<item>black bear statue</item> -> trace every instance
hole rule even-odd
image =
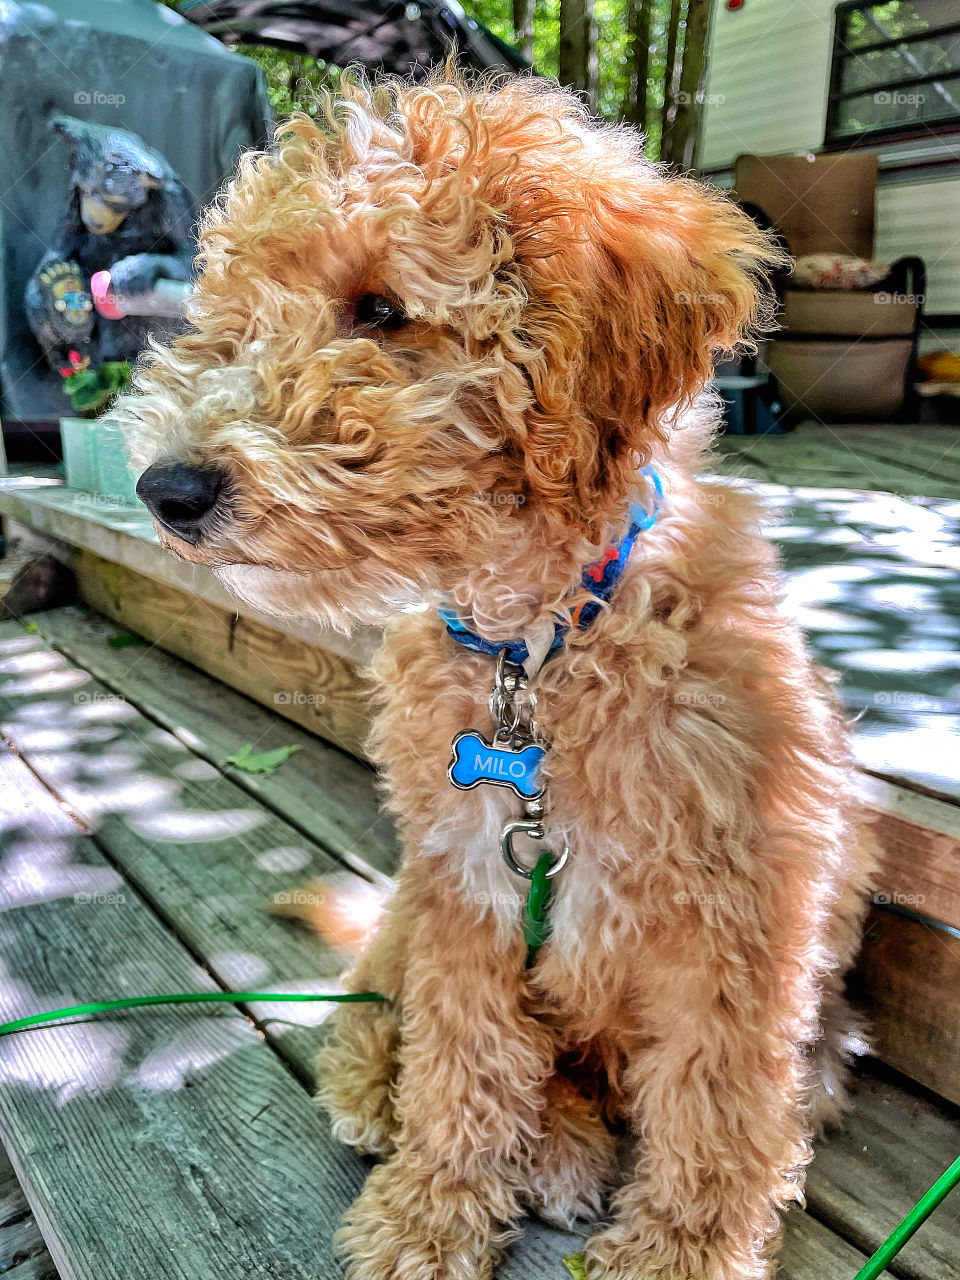
[[[97,272],[108,271],[113,292],[127,296],[147,294],[162,280],[189,282],[194,248],[191,238],[192,204],[179,177],[163,156],[133,132],[59,115],[51,119],[49,127],[67,143],[71,150],[70,187],[67,205],[54,240],[28,282],[25,294],[26,317],[52,369],[62,369],[73,349],[96,366],[107,361],[132,361],[147,344],[148,333],[159,334],[158,320],[132,314],[109,320],[93,310],[90,281]]]

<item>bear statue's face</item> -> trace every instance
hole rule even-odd
[[[81,218],[87,230],[94,235],[108,234],[118,228],[129,214],[145,204],[151,188],[158,184],[150,175],[127,164],[106,161],[95,166],[92,172],[77,180]]]

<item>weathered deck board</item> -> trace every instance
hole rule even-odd
[[[265,708],[154,645],[114,649],[107,640],[118,632],[117,625],[87,608],[68,608],[32,615],[31,620],[54,647],[181,740],[195,754],[217,766],[246,741],[262,752],[283,745],[296,745],[299,749],[274,776],[253,775],[226,768],[236,783],[361,874],[382,883],[396,865],[399,852],[391,821],[379,811],[369,767],[297,726],[278,718]]]
[[[0,1227],[0,1274],[9,1274],[21,1265],[41,1256],[47,1252],[43,1237],[34,1218],[28,1213],[25,1217],[6,1226]]]
[[[275,897],[315,877],[339,873],[343,883],[359,892],[370,888],[317,845],[263,807],[245,791],[116,694],[15,624],[0,622],[0,722],[25,759],[110,851],[111,859],[225,987],[236,989],[312,987],[334,991],[345,962],[311,935],[268,914]],[[251,1010],[302,1077],[309,1076],[327,1006],[289,1006]]]
[[[884,851],[882,871],[874,886],[883,901],[960,930],[960,807],[907,790],[863,774],[860,783],[860,794],[875,813],[874,829]]]
[[[5,1280],[59,1280],[58,1272],[49,1254],[45,1251],[40,1254],[16,1266],[10,1271],[5,1273]]]
[[[807,1197],[810,1212],[870,1254],[960,1152],[960,1112],[918,1095],[910,1095],[894,1083],[866,1076],[858,1081],[855,1105],[845,1118],[841,1131],[833,1140],[822,1144],[808,1178]],[[960,1200],[949,1196],[890,1266],[891,1273],[906,1280],[956,1280],[960,1273]]]
[[[952,500],[907,501],[890,494],[770,486],[764,491],[773,518],[768,532],[781,549],[785,567],[785,608],[803,626],[817,659],[840,674],[839,692],[852,717],[852,746],[862,768],[957,802],[960,798],[960,765],[956,745],[960,731],[960,700],[957,695],[960,660],[960,504]]]
[[[350,1153],[335,1149],[310,1101],[244,1016],[204,1009],[130,1011],[120,1017],[33,1030],[0,1041],[0,1133],[62,1280],[127,1280],[136,1275],[223,1280],[277,1276],[287,1280],[336,1280],[340,1275],[329,1250],[330,1225],[359,1186],[363,1167]],[[151,990],[213,990],[213,982],[19,760],[4,749],[0,757],[0,781],[5,807],[6,910],[0,913],[0,1008],[4,1019],[101,995],[137,994]]]
[[[960,1054],[960,937],[925,921],[887,912],[873,911],[868,921],[864,943],[852,981],[857,998],[873,1015],[872,1043],[880,1058],[954,1102],[960,1105],[960,1076],[957,1065]]]
[[[0,1146],[0,1230],[29,1213],[29,1208],[27,1202],[11,1165]],[[4,1251],[0,1247],[0,1274],[4,1269]]]
[[[220,677],[245,694],[344,749],[358,754],[369,723],[369,710],[357,663],[323,646],[286,635],[265,622],[222,608],[83,549],[75,556],[80,597],[125,627],[163,646],[198,667]]]
[[[776,1280],[851,1280],[865,1263],[866,1256],[844,1239],[807,1213],[792,1209],[786,1216],[783,1246],[777,1258]]]
[[[46,1250],[44,1241],[11,1165],[4,1152],[0,1146],[0,1275],[17,1277],[21,1267],[31,1262],[41,1265],[45,1258],[48,1270],[52,1270],[53,1264]]]
[[[830,488],[843,487],[946,498],[960,497],[960,431],[952,427],[923,427],[899,425],[879,428],[866,426],[823,426],[807,424],[784,436],[722,436],[719,442],[722,471],[786,485],[815,484]]]

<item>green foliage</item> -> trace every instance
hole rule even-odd
[[[129,633],[119,633],[111,635],[107,639],[107,643],[111,648],[120,649],[131,647],[146,646],[147,642],[143,637]]]
[[[300,749],[298,745],[285,745],[269,751],[258,753],[253,752],[253,744],[247,743],[232,755],[225,758],[224,765],[230,765],[246,773],[271,775],[293,754]]]
[[[564,1265],[570,1273],[574,1280],[586,1280],[585,1258],[583,1254],[571,1254],[563,1257],[562,1261]]]
[[[295,111],[301,111],[316,116],[318,91],[325,88],[335,91],[339,83],[340,69],[323,61],[306,55],[262,45],[239,44],[236,48],[238,52],[252,59],[260,66],[265,78],[271,105],[277,119],[283,119]]]
[[[851,10],[844,17],[844,39],[849,47],[854,48],[860,45],[872,43],[880,39],[891,39],[918,34],[927,31],[930,26],[929,19],[923,16],[911,0],[888,0],[887,3],[872,5],[865,3],[862,10]]]
[[[97,366],[90,366],[88,361],[74,361],[71,357],[71,365],[61,370],[63,379],[62,388],[70,400],[75,414],[80,417],[95,418],[111,403],[114,398],[128,387],[130,382],[131,367],[129,363],[109,361]]]
[[[316,91],[322,87],[337,88],[341,69],[316,58],[260,45],[239,45],[238,51],[256,61],[263,71],[274,112],[280,119],[297,110],[316,115]],[[631,38],[629,34],[629,0],[595,0],[598,67],[598,112],[612,122],[620,119],[630,83]],[[654,158],[659,155],[664,87],[666,32],[672,0],[643,0],[650,8],[651,49],[647,90],[647,152]],[[534,19],[534,67],[539,74],[550,77],[557,75],[558,61],[560,0],[536,0]],[[516,43],[512,20],[512,0],[464,0],[468,15],[484,24],[509,44]],[[162,0],[175,9],[178,0]],[[681,23],[680,42],[682,47],[683,27]]]
[[[595,0],[598,66],[598,108],[601,115],[614,122],[621,118],[623,104],[629,89],[629,65],[631,54],[627,0]],[[658,155],[665,66],[666,30],[671,8],[670,0],[646,0],[651,10],[651,41],[650,74],[647,87],[648,119],[648,154]],[[553,76],[557,75],[559,35],[559,0],[537,0],[534,16],[534,67],[540,75]],[[465,6],[469,14],[488,27],[508,43],[514,43],[511,0],[466,0]]]

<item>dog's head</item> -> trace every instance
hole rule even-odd
[[[166,544],[189,560],[212,565],[232,589],[273,610],[366,618],[434,589],[446,589],[528,536],[597,542],[620,517],[637,472],[677,411],[704,388],[716,353],[730,349],[764,318],[764,272],[779,253],[721,193],[663,172],[643,157],[637,134],[592,123],[573,95],[523,79],[477,90],[449,78],[422,85],[348,86],[319,123],[296,117],[280,131],[274,153],[245,157],[238,176],[205,219],[192,324],[186,333],[146,358],[122,413],[144,474],[139,486]]]

